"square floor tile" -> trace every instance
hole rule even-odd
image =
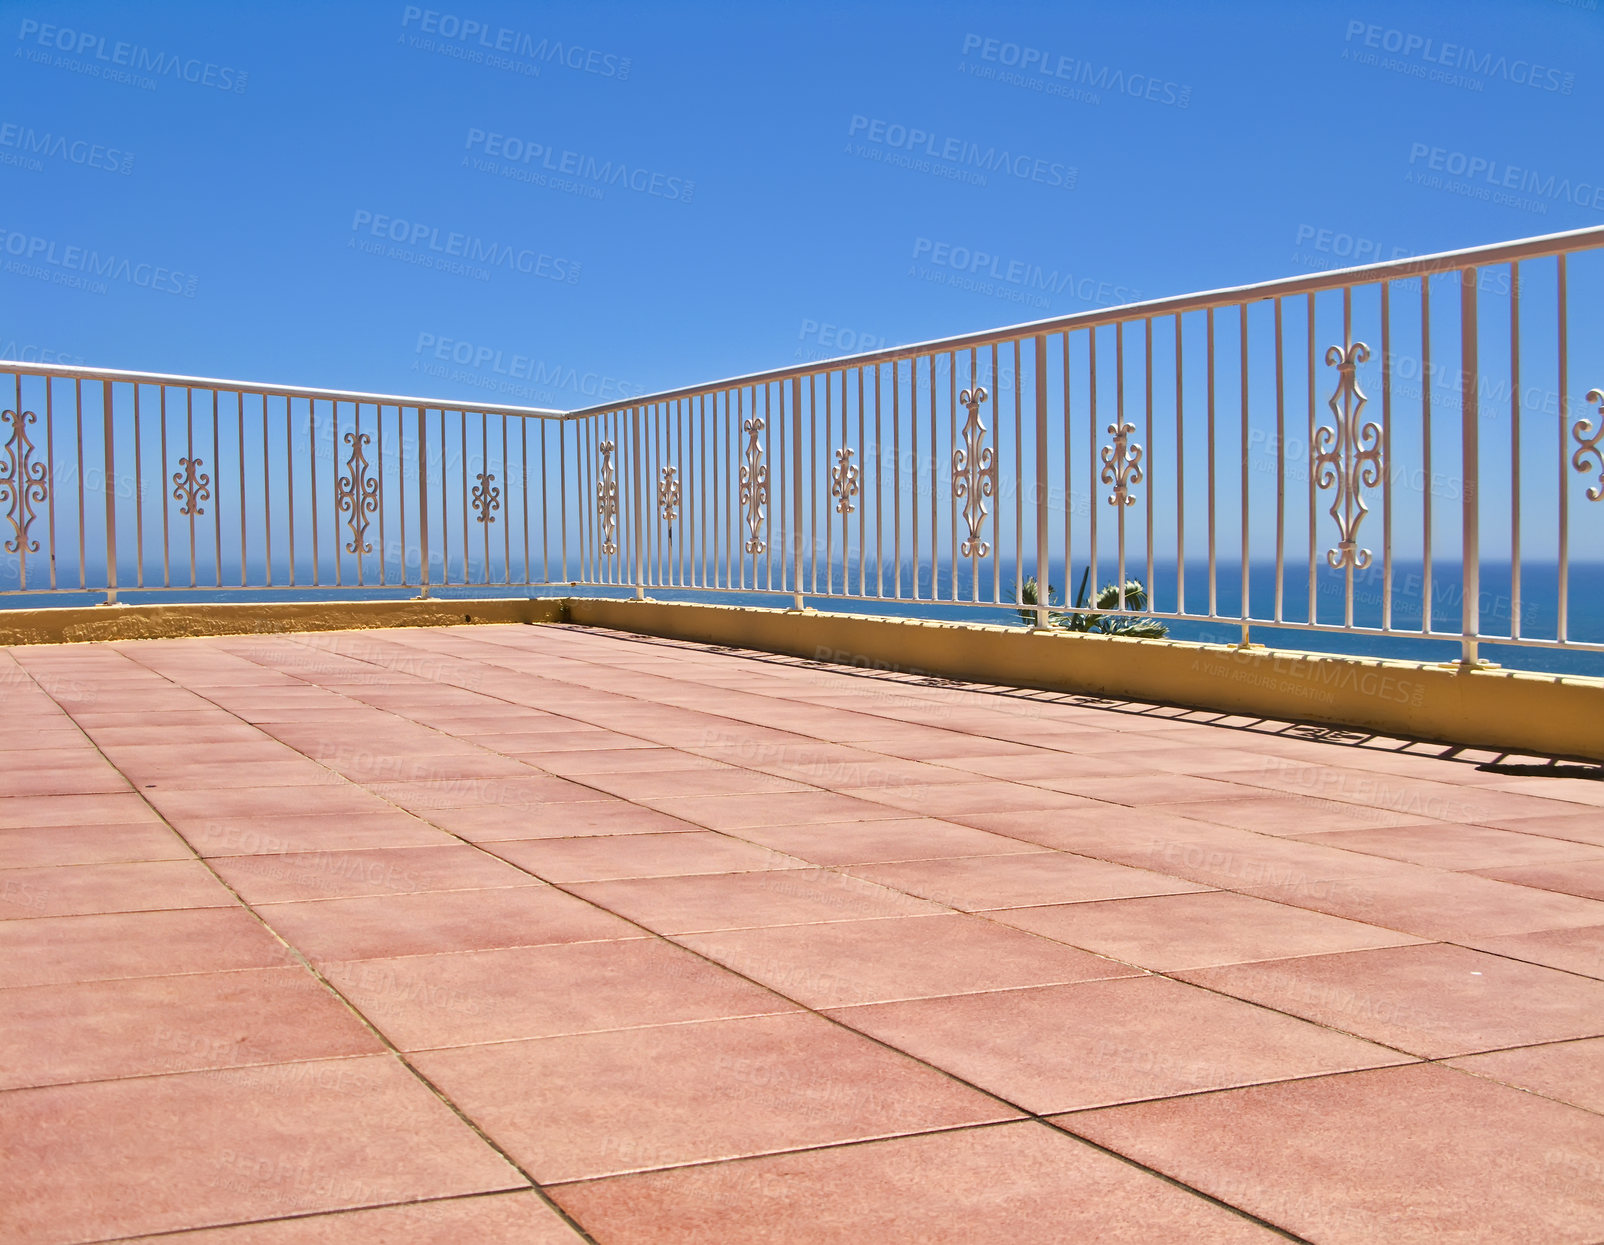
[[[261,915],[275,931],[313,960],[349,960],[451,952],[487,948],[640,937],[641,930],[578,899],[541,883],[524,886],[483,890],[433,892],[263,905]]]
[[[1408,1057],[1328,1029],[1163,978],[1148,976],[834,1009],[830,1016],[1033,1112],[1046,1113],[1401,1062]]]
[[[710,831],[692,831],[687,833],[602,836],[496,842],[491,846],[495,853],[544,879],[556,883],[800,868],[807,864],[782,853]]]
[[[1440,823],[1375,830],[1354,830],[1331,833],[1297,834],[1304,841],[1450,870],[1482,870],[1519,866],[1538,866],[1559,861],[1604,861],[1604,849],[1564,840],[1474,826]]]
[[[398,1245],[461,1245],[578,1245],[584,1239],[534,1191],[490,1194],[370,1209],[345,1211],[138,1239],[151,1245]]]
[[[1604,925],[1597,925],[1505,936],[1469,939],[1468,945],[1488,952],[1596,978],[1604,979]]]
[[[772,927],[680,936],[686,945],[813,1008],[818,1008],[1132,975],[1138,970],[975,917],[954,914]]]
[[[1009,909],[991,914],[995,920],[1118,960],[1159,972],[1418,942],[1408,935],[1226,891],[1217,891]]]
[[[8,1155],[7,1197],[0,1199],[0,1239],[21,1244],[91,1240],[525,1186],[527,1182],[391,1056],[366,1057],[86,1083],[10,1092],[0,1116],[0,1151]]]
[[[254,817],[223,817],[183,822],[183,837],[203,856],[212,857],[400,847],[445,846],[458,841],[436,827],[395,808],[381,812],[334,815],[289,815]]]
[[[410,811],[426,814],[432,810],[461,808],[492,808],[516,816],[528,816],[550,806],[598,799],[601,795],[596,790],[567,780],[531,771],[527,776],[472,778],[454,780],[370,783],[369,788],[375,795]]]
[[[1532,1046],[1463,1057],[1447,1061],[1451,1066],[1604,1115],[1604,1037]]]
[[[289,949],[271,934],[250,911],[238,906],[0,921],[0,988],[285,966],[295,962]]]
[[[704,827],[596,791],[596,799],[580,803],[555,804],[531,811],[499,807],[435,809],[424,813],[429,822],[472,842],[491,843],[503,840],[637,834],[698,830]]]
[[[1604,1204],[1598,1197],[1600,1163],[1604,1161],[1604,1118],[1440,1066],[1420,1065],[1303,1080],[1067,1116],[1062,1123],[1074,1132],[1307,1239],[1343,1245],[1434,1245],[1446,1241],[1587,1243],[1604,1237]]]
[[[431,891],[483,889],[537,884],[529,874],[471,846],[458,843],[442,846],[342,850],[219,857],[212,861],[217,872],[246,902],[252,904]]]
[[[629,940],[510,948],[320,965],[321,971],[398,1047],[406,1051],[798,1010],[796,1005],[690,952],[654,937]]]
[[[178,908],[230,906],[238,902],[199,860],[184,860],[19,868],[0,871],[0,920],[9,919]]]
[[[1604,901],[1604,858],[1515,867],[1476,870],[1479,875],[1524,886]]]
[[[53,827],[59,826],[146,823],[160,823],[161,818],[139,794],[131,791],[82,795],[54,795],[0,798],[0,829]]]
[[[573,885],[572,890],[593,902],[659,933],[672,935],[715,930],[910,915],[940,911],[939,906],[866,881],[827,870],[796,869],[792,870],[624,880]]]
[[[139,861],[192,859],[193,855],[183,841],[167,827],[155,822],[0,829],[0,870],[24,867],[93,864]]]
[[[424,1074],[542,1183],[1006,1119],[1018,1115],[994,1100],[812,1014],[793,1014],[652,1027],[428,1052],[413,1057]]]
[[[1201,969],[1180,974],[1186,980],[1429,1058],[1604,1033],[1604,983],[1447,944],[1422,944]]]
[[[1032,853],[988,856],[852,867],[851,874],[962,910],[972,911],[1143,895],[1183,893],[1205,889],[1196,884],[1157,873],[1062,852],[1048,851]]]
[[[1093,1241],[1118,1245],[1171,1241],[1199,1244],[1282,1240],[1278,1234],[1039,1123],[1023,1122],[974,1128],[555,1186],[550,1194],[602,1241],[662,1245],[759,1240],[827,1245],[970,1245],[975,1242],[1045,1245]]]
[[[643,798],[641,804],[708,829],[734,831],[747,827],[804,824],[818,822],[844,822],[904,816],[902,811],[884,804],[827,791],[803,791],[776,794],[668,797]]]
[[[999,780],[944,785],[934,789],[924,784],[890,783],[846,789],[845,794],[918,814],[927,813],[937,807],[944,818],[963,813],[1036,810],[1058,810],[1092,807],[1092,800],[1035,786]]]
[[[314,787],[222,787],[203,789],[160,788],[146,793],[151,802],[171,824],[182,832],[191,824],[204,824],[226,818],[283,816],[343,816],[348,814],[381,813],[391,811],[391,806],[357,785],[328,784]]]
[[[1272,884],[1242,886],[1248,893],[1428,938],[1459,942],[1484,937],[1604,923],[1604,902],[1530,888],[1467,874],[1442,871],[1398,862],[1385,871],[1320,880],[1278,880]]]
[[[0,996],[7,1023],[0,1029],[0,1090],[110,1078],[373,1053],[384,1049],[376,1037],[325,987],[302,967],[280,968],[18,987]]]
[[[908,819],[746,828],[736,834],[819,865],[861,864],[1036,851],[1037,845],[933,818]]]

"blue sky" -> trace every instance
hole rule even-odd
[[[1604,223],[1598,77],[1604,22],[1596,0],[1442,4],[802,5],[403,3],[0,3],[0,356],[444,397],[514,384],[499,400],[572,408],[591,390],[613,396],[1151,296]],[[78,289],[73,248],[130,259],[125,276]],[[431,266],[475,250],[508,260],[454,272]]]

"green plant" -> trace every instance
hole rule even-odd
[[[1162,638],[1168,635],[1167,626],[1161,621],[1140,616],[1148,604],[1148,594],[1140,580],[1128,579],[1124,586],[1125,612],[1119,612],[1121,590],[1118,584],[1106,584],[1098,592],[1091,611],[1086,609],[1090,572],[1089,566],[1083,574],[1073,610],[1069,612],[1049,609],[1048,626],[1076,632],[1121,636],[1131,638]],[[1020,585],[1021,604],[1032,608],[1018,610],[1021,620],[1033,626],[1036,620],[1036,606],[1041,603],[1039,582],[1032,576]],[[1048,584],[1045,604],[1053,606],[1053,586]]]

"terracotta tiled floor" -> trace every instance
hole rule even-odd
[[[460,628],[0,649],[0,1241],[15,1242],[643,1242],[1489,1241],[1598,1242],[1604,1224],[1604,783],[1596,770],[1268,722],[979,686],[565,627]]]

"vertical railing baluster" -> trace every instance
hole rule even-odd
[[[1278,623],[1283,620],[1284,591],[1285,525],[1285,476],[1286,454],[1283,313],[1282,300],[1278,297],[1274,301],[1274,335],[1276,402],[1276,444],[1275,448],[1277,488],[1276,505],[1274,620]]]
[[[1352,629],[1354,616],[1354,574],[1357,549],[1346,556],[1344,567],[1344,626]],[[1345,286],[1343,290],[1343,351],[1347,352],[1353,342],[1351,287]],[[1356,420],[1344,421],[1344,416],[1338,416],[1338,437],[1352,437],[1355,451],[1360,434]],[[1344,396],[1344,409],[1348,409],[1354,398],[1349,394]],[[1356,476],[1351,482],[1352,488],[1357,492],[1359,481]],[[1346,430],[1341,426],[1345,421],[1353,426]],[[1339,481],[1338,489],[1348,487]],[[1339,449],[1346,459],[1346,450]]]
[[[1479,597],[1479,441],[1478,415],[1479,355],[1477,294],[1478,268],[1471,266],[1461,271],[1461,329],[1462,501],[1462,663],[1469,666],[1477,664],[1480,624]]]
[[[1511,560],[1510,637],[1516,639],[1521,638],[1521,590],[1522,586],[1521,535],[1521,416],[1523,408],[1520,374],[1520,328],[1519,313],[1520,263],[1514,260],[1511,264],[1511,279],[1509,304],[1511,377],[1510,442],[1511,464]]]
[[[1155,483],[1154,470],[1155,448],[1153,434],[1153,319],[1149,315],[1145,320],[1144,419],[1145,473],[1147,477],[1147,486],[1144,492],[1144,530],[1146,551],[1144,587],[1149,611],[1158,607],[1154,597],[1154,503]]]
[[[1124,498],[1116,498],[1115,510],[1116,516],[1117,585],[1116,610],[1123,613],[1126,608],[1126,522]],[[1125,367],[1123,341],[1125,322],[1121,320],[1115,324],[1116,348],[1116,413],[1114,424],[1116,434],[1125,428]]]
[[[1098,464],[1099,460],[1098,425],[1097,329],[1095,325],[1088,330],[1088,496],[1089,500],[1088,527],[1089,546],[1087,567],[1091,598],[1095,600],[1099,588],[1098,507]],[[1065,590],[1066,604],[1073,603],[1073,588],[1066,583]]]
[[[1217,600],[1217,529],[1216,482],[1216,454],[1215,310],[1211,306],[1206,313],[1206,437],[1208,592],[1208,615],[1211,620],[1218,617]]]
[[[246,490],[244,395],[243,391],[236,391],[236,400],[239,491],[237,495],[240,514],[240,587],[248,586],[248,546]],[[137,411],[137,383],[135,387]]]
[[[1421,274],[1421,319],[1422,357],[1421,376],[1422,410],[1421,416],[1423,477],[1422,483],[1423,553],[1421,628],[1423,633],[1432,632],[1433,596],[1433,559],[1432,555],[1434,478],[1432,468],[1432,382],[1430,324],[1430,274]]]
[[[901,549],[902,545],[901,468],[900,382],[898,361],[894,358],[891,363],[893,450],[893,523],[894,545],[894,597],[899,600],[902,596],[902,572]]]
[[[801,400],[801,378],[796,376],[792,383],[791,419],[792,435],[791,467],[793,572],[792,576],[793,594],[793,607],[800,612],[804,607],[803,580],[803,506]]]
[[[1251,522],[1250,516],[1251,498],[1249,455],[1250,409],[1248,304],[1240,304],[1239,325],[1240,429],[1241,555],[1240,614],[1242,629],[1242,645],[1249,643],[1249,620],[1251,612],[1250,589],[1250,544]]]
[[[1035,444],[1034,448],[1036,503],[1036,548],[1035,552],[1037,585],[1036,628],[1045,630],[1049,624],[1050,561],[1049,556],[1048,456],[1047,361],[1045,335],[1038,334],[1034,337],[1035,425]]]
[[[1569,508],[1569,478],[1567,470],[1567,436],[1570,426],[1568,357],[1568,284],[1567,257],[1562,252],[1557,258],[1557,289],[1558,405],[1559,410],[1558,453],[1558,539],[1557,640],[1563,644],[1568,638]]]
[[[135,495],[136,553],[136,586],[144,587],[143,511],[144,505],[142,463],[142,441],[140,384],[136,381],[133,385],[134,413],[133,422],[135,471],[134,475]],[[49,376],[45,380],[49,386]]]
[[[1175,317],[1175,430],[1177,450],[1175,475],[1176,487],[1176,567],[1177,614],[1187,614],[1185,591],[1185,475],[1183,397],[1183,316],[1178,312]]]
[[[87,589],[86,524],[86,485],[84,465],[84,412],[81,379],[75,379],[74,386],[75,427],[77,450],[77,523],[79,588]]]
[[[1070,333],[1067,328],[1061,335],[1062,374],[1063,394],[1061,432],[1063,447],[1063,481],[1062,500],[1063,504],[1064,598],[1068,602],[1073,576],[1073,506],[1072,406],[1070,348]]]
[[[1022,604],[1024,530],[1023,467],[1024,452],[1022,411],[1023,407],[1022,342],[1016,337],[1013,341],[1014,440],[1015,551],[1016,555],[1016,605]],[[1045,590],[1043,585],[1038,584],[1038,593]],[[998,510],[1000,518],[1001,507],[999,503]],[[1000,522],[997,526],[1000,537]]]
[[[431,556],[429,520],[427,426],[425,407],[416,407],[416,463],[418,475],[419,557],[419,596],[427,599],[431,583]]]
[[[1308,623],[1315,624],[1318,618],[1317,587],[1317,532],[1314,445],[1316,422],[1316,367],[1317,333],[1316,300],[1314,292],[1307,295],[1307,430],[1305,444],[1305,470],[1307,494],[1308,525],[1307,532],[1308,554],[1307,572],[1308,578]]]
[[[641,406],[631,407],[631,450],[633,523],[634,565],[634,597],[638,600],[645,600],[645,570],[644,559],[646,555],[643,500]]]
[[[220,444],[220,395],[218,389],[212,388],[212,434],[213,474],[217,487],[213,507],[214,531],[214,570],[215,586],[222,587],[221,560],[221,526],[223,466]]]
[[[103,485],[106,495],[106,604],[116,604],[118,583],[117,570],[116,496],[114,394],[112,380],[102,380],[104,437],[105,441],[103,459]]]
[[[1383,509],[1382,629],[1390,632],[1392,624],[1392,533],[1393,511],[1392,485],[1393,465],[1391,437],[1392,419],[1392,366],[1390,308],[1390,282],[1382,281],[1380,289],[1380,302],[1382,349],[1382,423],[1381,430]]]

